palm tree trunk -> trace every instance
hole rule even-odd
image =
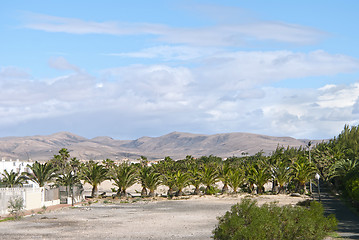
[[[283,185],[281,185],[280,184],[278,193],[281,194],[285,193],[285,190]]]
[[[276,194],[279,193],[278,184],[277,180],[273,180],[272,185],[272,194]]]
[[[141,193],[141,197],[146,197],[147,195],[147,189],[144,187],[143,186]]]
[[[118,188],[116,192],[116,196],[119,197],[121,193],[121,190],[123,189],[119,188]]]
[[[304,194],[307,194],[307,189],[305,183],[302,185],[302,188],[304,192]]]
[[[261,186],[257,186],[257,194],[262,194],[263,192],[263,188],[265,187]]]
[[[122,189],[120,196],[122,197],[126,197],[127,196],[126,189]]]
[[[253,193],[254,191],[254,184],[252,183],[250,183],[248,187],[248,189],[249,193]]]
[[[222,193],[228,193],[229,189],[228,190],[228,185],[225,183],[222,189]]]
[[[172,197],[173,195],[173,189],[171,188],[169,188],[167,192],[167,196]]]
[[[200,191],[199,186],[195,186],[195,189],[193,194],[195,195],[199,195],[200,193]]]
[[[176,196],[183,196],[183,192],[182,189],[179,189],[176,194]]]
[[[91,197],[92,195],[93,198],[98,196],[98,189],[97,185],[93,185]]]
[[[149,196],[150,197],[154,197],[155,195],[154,189],[150,189]]]
[[[210,191],[210,186],[209,185],[206,187],[206,191],[205,191],[208,196]]]

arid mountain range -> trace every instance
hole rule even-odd
[[[71,157],[76,157],[85,160],[100,160],[108,158],[113,160],[132,159],[137,159],[142,155],[148,157],[148,159],[160,159],[169,156],[175,159],[183,159],[187,154],[196,157],[212,155],[223,157],[240,156],[244,153],[253,154],[263,150],[266,154],[270,154],[278,145],[286,147],[289,146],[294,147],[305,146],[309,140],[302,140],[289,137],[274,137],[262,135],[246,133],[228,133],[209,135],[175,132],[159,137],[142,137],[136,140],[116,140],[109,137],[98,137],[89,139],[67,132],[61,132],[52,135],[44,136],[14,137],[8,137],[0,138],[0,156],[6,159],[35,160],[43,161],[51,159],[62,148],[66,148],[69,150]]]

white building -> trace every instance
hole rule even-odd
[[[33,162],[31,161],[20,161],[19,159],[15,160],[9,159],[10,160],[6,160],[5,158],[2,158],[1,162],[0,160],[0,176],[6,170],[10,173],[12,169],[15,172],[20,172],[18,173],[26,172],[30,172],[30,169],[26,166],[29,165],[33,165]]]

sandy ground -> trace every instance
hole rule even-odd
[[[285,204],[294,204],[305,199],[305,197],[291,197],[287,195],[271,195],[253,196],[241,194],[236,196],[194,196],[188,199],[170,200],[160,198],[154,201],[146,201],[142,200],[132,203],[126,203],[119,201],[107,200],[105,204],[102,199],[97,203],[89,205],[80,205],[73,208],[67,208],[42,214],[28,216],[19,221],[8,221],[0,223],[0,239],[194,239],[198,240],[203,239],[210,239],[212,235],[212,231],[218,222],[217,217],[222,215],[229,210],[232,205],[238,202],[244,197],[250,197],[257,200],[259,204],[275,201],[282,205]]]

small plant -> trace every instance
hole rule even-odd
[[[23,198],[21,197],[15,197],[10,199],[8,203],[8,208],[10,213],[14,218],[15,220],[19,220],[23,216],[24,202]]]
[[[221,193],[221,190],[214,186],[209,186],[209,187],[205,189],[206,194],[209,195],[215,195]]]
[[[16,219],[13,217],[7,217],[3,219],[0,219],[0,222],[11,221]]]

